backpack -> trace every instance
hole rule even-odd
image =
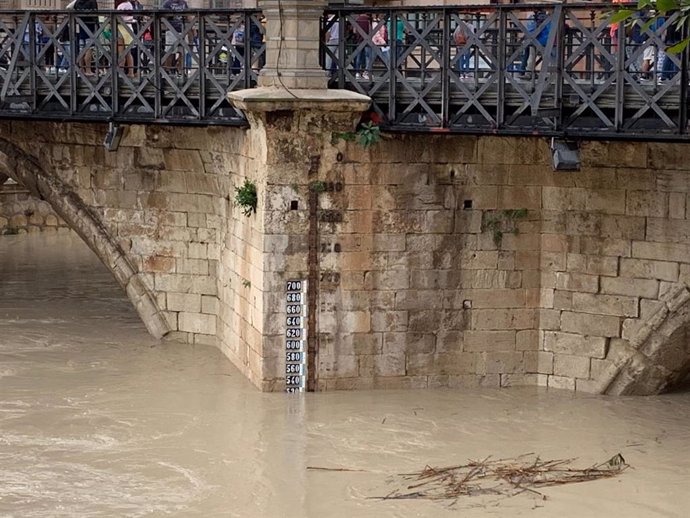
[[[387,45],[388,39],[387,29],[385,24],[381,23],[372,37],[372,42],[374,45],[383,46]]]
[[[544,46],[547,44],[551,25],[550,21],[548,21],[537,35],[537,40],[540,44]],[[535,30],[539,30],[539,28],[549,17],[546,12],[542,11],[537,11],[534,18],[535,26]]]
[[[461,25],[463,24],[459,22],[456,28],[453,33],[453,39],[456,45],[465,45],[467,41],[467,37],[465,32],[465,28]]]
[[[253,22],[250,28],[250,43],[256,46],[260,46],[263,42],[263,36],[260,25],[255,25]]]

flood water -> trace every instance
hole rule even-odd
[[[22,235],[0,237],[0,517],[119,517],[130,516],[217,517],[482,517],[486,516],[599,517],[681,517],[690,510],[690,395],[689,391],[655,397],[613,399],[531,388],[494,391],[393,391],[347,392],[298,395],[263,394],[255,390],[215,349],[159,342],[151,338],[107,271],[75,236]],[[546,501],[527,493],[512,498],[466,497],[456,501],[376,500],[398,487],[391,476],[432,466],[463,464],[469,459],[513,457],[531,451],[546,459],[577,458],[574,464],[584,468],[621,453],[632,467],[616,478],[543,489]],[[312,470],[307,467],[344,468],[357,471]]]

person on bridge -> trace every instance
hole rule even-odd
[[[381,15],[377,13],[374,16],[372,42],[375,46],[379,48],[385,64],[389,64],[389,52],[387,26]],[[373,49],[372,66],[373,71],[373,63],[376,61],[378,54],[375,49]]]
[[[231,45],[234,47],[235,51],[231,68],[231,73],[233,76],[238,75],[242,71],[245,53],[245,35],[246,29],[244,21],[240,21],[238,25],[233,32],[231,40]]]
[[[402,62],[402,57],[405,51],[406,46],[405,44],[406,36],[405,23],[402,15],[394,15],[387,21],[387,33],[390,45],[392,46],[395,41],[395,66],[399,67],[404,64]]]
[[[134,71],[132,49],[125,48],[132,43],[133,39],[132,35],[133,31],[134,16],[130,14],[121,15],[118,25],[117,43],[118,61],[118,68],[124,67],[129,78],[134,78]],[[121,11],[130,11],[134,10],[134,5],[128,0],[116,0],[116,10]]]
[[[537,44],[545,50],[542,59],[542,67],[545,61],[555,57],[553,50],[549,51],[546,49],[551,29],[551,22],[549,14],[542,8],[537,8],[530,18],[526,28],[533,39],[532,40],[535,44],[529,45],[526,50],[528,52],[527,59],[527,64],[525,72],[519,76],[522,79],[532,79],[536,70],[538,54]]]
[[[177,14],[169,18],[169,23],[172,30],[165,30],[165,43],[167,56],[164,61],[163,66],[169,71],[176,69],[179,74],[182,74],[182,69],[184,57],[184,48],[182,43],[185,36],[184,23],[184,16]],[[189,10],[187,0],[164,0],[161,6],[161,10],[176,11],[176,12]]]
[[[338,50],[340,42],[340,24],[338,19],[332,14],[327,21],[329,28],[326,37],[326,43],[327,51],[325,57],[325,69],[333,76],[336,72],[339,59]]]
[[[661,80],[667,81],[673,79],[680,70],[677,61],[680,62],[680,58],[668,52],[665,52],[661,68]],[[664,42],[667,48],[672,47],[680,42],[683,38],[682,29],[674,22],[667,27],[664,38]],[[669,12],[669,16],[673,15],[673,12]]]
[[[76,47],[78,59],[78,64],[85,76],[91,76],[95,73],[92,68],[93,48],[95,44],[95,39],[94,35],[98,25],[98,16],[81,16],[81,26],[78,33],[78,46]],[[76,0],[73,6],[74,11],[98,11],[98,6],[97,0]],[[83,54],[80,54],[84,48]]]
[[[470,74],[472,51],[470,45],[469,49],[466,49],[466,45],[470,35],[475,33],[476,29],[473,23],[460,18],[456,27],[453,33],[453,41],[457,47],[457,60],[459,75],[460,78],[465,78]]]
[[[354,67],[356,72],[356,78],[368,80],[370,78],[371,60],[371,49],[369,41],[364,42],[366,38],[364,35],[368,36],[371,30],[371,16],[367,13],[361,13],[355,20],[355,24],[359,29],[355,28],[354,37],[355,41],[358,46],[365,42],[363,47],[358,52],[355,57]]]

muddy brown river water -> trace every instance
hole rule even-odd
[[[658,397],[605,398],[538,389],[344,392],[297,395],[259,393],[215,349],[158,342],[150,337],[111,276],[75,236],[0,236],[0,517],[141,517],[145,516],[258,518],[539,516],[546,517],[690,517],[690,390]],[[392,491],[394,474],[465,462],[469,459],[512,457],[533,451],[543,458],[574,458],[583,468],[621,453],[632,467],[616,478],[544,489],[546,501],[527,493],[512,498],[468,497],[456,501],[376,500]],[[307,470],[308,467],[345,468],[358,471]]]

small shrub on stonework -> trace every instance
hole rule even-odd
[[[241,208],[243,214],[248,217],[252,214],[256,212],[258,200],[256,185],[247,179],[245,179],[243,185],[235,188],[235,205]]]

